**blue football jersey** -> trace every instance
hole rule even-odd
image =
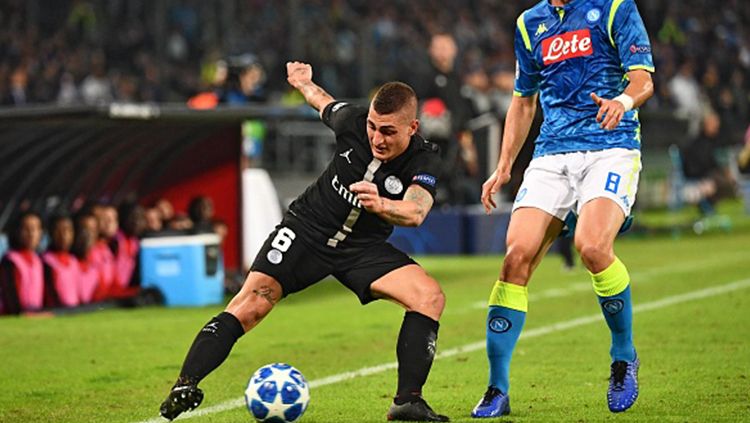
[[[617,128],[606,132],[595,119],[599,108],[589,96],[593,92],[603,98],[611,99],[623,93],[628,83],[627,72],[639,69],[654,72],[650,41],[634,0],[574,0],[562,7],[553,7],[547,0],[543,0],[532,8],[524,12],[517,20],[515,42],[517,65],[514,95],[526,97],[539,93],[545,119],[536,142],[534,156],[580,151],[591,151],[615,148],[640,149],[640,125],[636,108],[626,113]]]

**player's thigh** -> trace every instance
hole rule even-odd
[[[611,253],[615,239],[625,219],[624,211],[620,205],[608,197],[600,197],[589,201],[582,207],[579,215],[575,233],[575,244],[578,251],[584,254],[587,250],[609,255]]]
[[[500,279],[507,282],[525,285],[531,274],[562,229],[564,223],[560,219],[543,210],[533,207],[517,208],[512,214],[506,239],[506,256],[501,270]]]
[[[422,267],[416,264],[411,264],[394,270],[375,281],[371,286],[371,292],[377,298],[387,299],[400,305],[409,311],[415,311],[425,315],[435,320],[439,320],[445,305],[445,297],[437,281],[426,273]]]
[[[385,242],[367,248],[353,259],[341,264],[340,268],[333,274],[341,283],[357,295],[361,303],[365,304],[380,298],[389,299],[402,305],[406,308],[418,311],[428,305],[433,304],[432,308],[438,308],[442,311],[443,295],[437,282],[433,279],[407,255],[390,244]]]

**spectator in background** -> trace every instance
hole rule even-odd
[[[30,211],[21,214],[11,226],[10,235],[10,249],[0,262],[0,314],[17,314],[41,310],[45,304],[45,297],[43,264],[36,251],[41,240],[42,234],[42,222],[39,215]]]
[[[264,68],[255,55],[249,54],[231,57],[226,60],[221,59],[216,61],[212,66],[206,66],[205,74],[210,75],[211,85],[209,90],[197,94],[188,100],[188,106],[197,109],[213,109],[221,103],[236,106],[264,102],[268,99],[265,87],[266,76]]]
[[[443,174],[443,187],[447,187],[448,192],[436,197],[436,201],[445,203],[464,204],[477,202],[479,197],[479,181],[475,179],[478,169],[476,152],[471,134],[466,126],[471,113],[470,102],[461,94],[461,81],[456,66],[458,49],[452,34],[442,32],[432,35],[429,46],[430,69],[426,75],[417,75],[412,83],[419,98],[424,99],[420,109],[420,132],[426,138],[440,146],[442,159],[446,167]]]
[[[461,90],[462,96],[469,100],[471,104],[472,116],[476,117],[488,113],[497,114],[493,111],[492,92],[492,82],[488,74],[481,65],[472,65],[464,75],[463,80],[463,85]]]
[[[685,188],[685,196],[689,202],[698,204],[703,214],[713,214],[715,204],[721,199],[734,196],[736,191],[736,181],[728,168],[720,164],[717,159],[717,150],[720,145],[721,122],[719,116],[712,111],[707,113],[702,120],[702,135],[691,141],[681,149],[681,154],[684,176],[689,182]]]
[[[254,55],[250,54],[245,54],[239,56],[230,58],[228,64],[229,65],[224,98],[221,99],[223,103],[231,105],[243,105],[251,103],[266,102],[267,98],[264,87],[266,77],[264,68]]]
[[[678,72],[668,83],[670,95],[676,108],[675,113],[676,116],[688,122],[688,137],[691,138],[695,137],[699,134],[701,125],[701,118],[704,112],[704,107],[701,92],[701,88],[695,77],[694,65],[692,61],[687,61],[680,67]]]
[[[52,217],[49,224],[49,232],[51,241],[47,252],[43,254],[45,286],[49,293],[47,297],[51,299],[51,307],[75,307],[81,303],[81,270],[77,259],[71,252],[74,240],[74,227],[72,219],[66,215],[57,215]]]
[[[96,266],[93,255],[94,248],[99,237],[99,226],[96,217],[91,213],[87,211],[83,211],[75,217],[75,236],[72,251],[78,260],[81,272],[80,283],[80,294],[79,296],[81,304],[87,304],[93,302],[96,290],[99,284],[99,273]]]
[[[161,216],[162,224],[163,227],[169,227],[171,222],[175,216],[174,206],[172,204],[167,198],[161,198],[156,201],[155,206],[159,211]]]
[[[191,200],[188,207],[188,215],[192,223],[191,233],[214,233],[214,224],[213,220],[214,216],[214,209],[213,202],[208,196],[198,196]]]
[[[139,240],[143,233],[146,225],[144,208],[137,204],[126,204],[120,207],[119,214],[121,218],[120,227],[109,244],[115,258],[115,283],[111,294],[116,297],[128,297],[134,295],[137,291],[139,283],[133,283],[138,273],[136,270],[138,264]]]
[[[17,67],[11,75],[10,80],[11,82],[9,96],[4,103],[14,105],[25,105],[28,101],[27,89],[28,85],[28,75],[26,71],[23,67]]]
[[[144,213],[145,223],[144,236],[153,236],[158,234],[162,231],[164,226],[162,220],[160,211],[156,207],[152,207],[146,209]]]
[[[103,52],[95,52],[91,59],[91,72],[82,82],[80,90],[84,104],[93,105],[106,102],[111,102],[113,99],[113,90],[111,82],[107,76],[106,67],[106,59]]]
[[[98,228],[98,239],[91,250],[90,257],[91,262],[98,273],[98,281],[97,288],[94,294],[94,301],[101,301],[111,298],[115,286],[116,264],[114,255],[109,243],[113,241],[119,229],[117,210],[113,206],[100,204],[93,208],[93,213],[97,220]]]

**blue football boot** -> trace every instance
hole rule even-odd
[[[509,395],[504,394],[497,388],[493,386],[489,386],[488,389],[480,401],[472,411],[471,416],[475,418],[489,418],[507,415],[510,413],[510,404]]]
[[[611,373],[607,397],[608,406],[611,412],[622,412],[630,408],[635,402],[639,394],[637,376],[640,363],[637,356],[633,362],[624,361],[614,361],[611,365]]]

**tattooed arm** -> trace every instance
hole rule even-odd
[[[379,196],[377,188],[373,183],[362,181],[351,185],[349,189],[356,194],[363,208],[369,212],[376,214],[386,221],[394,225],[415,227],[421,225],[433,205],[433,198],[427,190],[418,185],[410,185],[404,196],[403,200],[392,200]]]
[[[323,89],[312,81],[312,68],[309,64],[298,62],[287,62],[287,79],[290,85],[297,89],[304,96],[307,103],[322,114],[326,106],[335,99]]]

